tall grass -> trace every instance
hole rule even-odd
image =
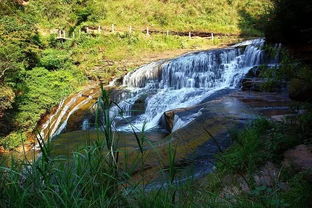
[[[33,161],[17,161],[13,160],[10,167],[0,166],[0,207],[123,207],[140,206],[138,200],[146,195],[143,183],[143,189],[140,189],[141,185],[140,181],[134,183],[129,180],[131,173],[130,169],[124,168],[119,160],[119,154],[124,152],[118,148],[118,141],[113,130],[113,124],[109,112],[110,108],[113,103],[110,99],[108,93],[102,87],[102,95],[97,102],[98,108],[97,113],[99,129],[103,133],[99,135],[97,141],[83,148],[78,152],[74,152],[71,159],[65,159],[61,157],[52,157],[50,151],[52,147],[49,142],[44,142],[40,137],[38,141],[41,151],[41,157]],[[139,151],[142,156],[142,166],[144,166],[144,139],[136,135],[138,143]],[[165,192],[161,194],[157,194],[155,199],[166,202],[167,198],[158,198],[166,195]],[[144,203],[161,203],[149,201]],[[133,161],[122,161],[125,163],[130,163]],[[171,160],[170,166],[175,166]],[[169,199],[168,203],[172,203]]]
[[[38,139],[41,150],[42,156],[34,161],[12,161],[11,167],[0,166],[0,207],[136,207],[237,207],[308,207],[310,194],[312,190],[311,184],[306,180],[307,172],[295,173],[290,169],[280,167],[280,173],[278,178],[272,186],[257,185],[253,178],[259,167],[264,165],[268,160],[280,165],[282,160],[280,156],[282,152],[304,141],[307,134],[301,130],[310,131],[306,127],[310,125],[304,116],[294,123],[276,123],[262,119],[257,120],[245,129],[233,135],[235,144],[227,150],[223,150],[217,161],[217,170],[212,174],[197,181],[188,181],[183,184],[177,184],[176,149],[170,142],[167,151],[168,159],[164,163],[168,164],[163,171],[167,173],[166,185],[157,186],[147,189],[144,174],[146,147],[149,142],[145,135],[141,136],[134,130],[134,135],[138,145],[136,158],[128,156],[126,151],[118,147],[118,140],[114,132],[114,125],[108,109],[114,104],[110,99],[108,94],[102,87],[102,95],[98,101],[97,119],[99,124],[98,129],[102,132],[98,137],[97,141],[72,154],[72,159],[65,159],[61,157],[52,157],[50,151],[53,146],[48,142]],[[243,191],[240,187],[243,176],[248,184],[248,191]],[[136,181],[131,179],[136,169],[142,177]],[[289,187],[285,190],[281,189],[281,183],[287,183]]]

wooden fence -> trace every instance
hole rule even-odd
[[[169,36],[169,35],[184,36],[191,38],[194,37],[213,39],[218,36],[220,37],[225,36],[236,36],[238,35],[220,33],[204,32],[193,31],[185,32],[173,31],[165,30],[167,31],[154,30],[147,27],[144,30],[140,29],[136,29],[131,26],[128,27],[128,29],[121,28],[117,30],[115,25],[113,24],[110,26],[86,26],[81,29],[78,33],[79,34],[75,34],[75,32],[72,32],[70,36],[69,35],[65,30],[57,29],[52,30],[51,29],[50,34],[57,34],[57,39],[63,40],[67,40],[73,38],[75,38],[76,35],[80,36],[81,33],[96,35],[111,33],[125,32],[132,33],[138,32],[143,33],[149,36],[153,34],[163,34]]]

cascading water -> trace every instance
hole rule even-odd
[[[118,107],[113,107],[111,113],[116,116],[117,120],[122,119],[116,115],[121,107],[125,113],[126,117],[134,117],[131,121],[132,128],[129,124],[117,125],[117,130],[122,131],[131,131],[133,126],[141,130],[144,124],[146,130],[151,129],[158,126],[160,119],[164,112],[174,109],[189,107],[198,104],[215,92],[227,88],[236,88],[242,77],[253,67],[264,64],[264,52],[261,48],[265,42],[263,38],[255,40],[247,41],[225,49],[212,50],[188,54],[171,60],[165,61],[154,62],[137,69],[136,71],[128,73],[123,80],[123,85],[129,91],[123,100],[119,102]],[[137,102],[143,99],[145,106],[141,115],[133,116],[131,112]],[[179,127],[184,126],[193,119],[189,119],[183,125],[180,121]],[[174,130],[178,129],[175,126]]]
[[[187,108],[201,103],[212,94],[220,90],[231,88],[236,88],[244,75],[253,67],[263,64],[269,64],[272,62],[265,60],[264,52],[261,48],[265,42],[264,39],[255,39],[241,43],[228,48],[191,53],[169,60],[163,60],[145,65],[132,72],[128,73],[123,79],[124,92],[118,95],[118,106],[111,107],[111,115],[115,117],[117,131],[132,131],[132,126],[141,131],[144,125],[145,130],[158,127],[162,116],[167,111],[180,108]],[[66,129],[67,123],[72,115],[78,110],[90,108],[99,94],[99,91],[87,90],[68,98],[61,103],[55,112],[42,126],[41,136],[44,138],[56,136]],[[195,112],[186,119],[176,120],[172,130],[176,130],[184,126],[196,118],[201,112]],[[88,117],[81,121],[81,129],[86,130],[92,128]],[[124,112],[120,117],[120,108]]]
[[[68,98],[63,100],[58,106],[57,110],[51,115],[43,125],[41,125],[41,130],[40,134],[36,137],[46,139],[56,136],[64,131],[70,118],[74,113],[83,108],[87,109],[91,107],[99,95],[99,91],[92,88],[83,91],[73,96],[68,97]],[[82,126],[85,130],[89,128],[89,124],[86,120]]]

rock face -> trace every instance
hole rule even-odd
[[[261,78],[244,78],[242,81],[241,86],[242,84],[242,90],[245,91],[261,91],[261,89],[263,85],[265,82],[265,80]]]
[[[249,72],[245,75],[244,79],[242,79],[241,83],[241,87],[243,91],[261,91],[261,88],[265,81],[264,79],[259,77],[260,76],[261,68],[257,66],[249,70]]]
[[[301,101],[312,101],[312,96],[311,98],[312,92],[312,87],[311,83],[308,83],[307,81],[299,79],[292,79],[289,84],[289,97],[294,100]]]
[[[295,170],[300,171],[304,171],[308,170],[312,171],[312,146],[302,145],[298,145],[300,146],[297,146],[293,149],[289,150],[284,153],[285,160],[285,164],[292,166]],[[312,174],[310,174],[310,179],[312,179]]]
[[[258,66],[249,70],[249,71],[241,81],[241,89],[244,91],[261,91],[278,92],[282,91],[282,89],[286,87],[285,83],[278,81],[273,80],[269,80],[260,76],[261,72],[264,69]]]
[[[170,132],[171,132],[171,131],[173,128],[174,124],[174,120],[175,112],[173,111],[168,111],[164,113],[163,116],[161,123],[163,127]]]
[[[279,171],[273,163],[269,162],[267,162],[259,171],[258,173],[254,175],[254,179],[257,186],[266,186],[271,187],[278,181],[278,177]]]
[[[259,78],[261,72],[261,68],[258,66],[251,68],[247,74],[246,73],[245,78]]]

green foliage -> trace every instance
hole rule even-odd
[[[281,195],[289,205],[289,207],[296,207],[300,208],[303,207],[307,207],[310,205],[311,201],[312,186],[311,185],[306,179],[308,177],[306,173],[300,173],[298,174],[297,174],[289,180],[289,186],[291,187],[286,193],[282,193]]]
[[[233,173],[237,172],[242,173],[247,171],[248,173],[253,172],[261,165],[264,165],[267,161],[280,162],[283,158],[283,152],[294,146],[307,142],[307,135],[310,135],[309,130],[311,124],[305,120],[311,120],[310,114],[298,116],[296,119],[298,125],[294,125],[292,120],[289,120],[289,123],[274,123],[264,119],[259,119],[254,122],[244,130],[233,135],[234,145],[227,150],[224,154],[220,155],[220,161],[219,166],[220,170]]]
[[[42,56],[40,60],[40,65],[45,68],[49,70],[54,70],[64,68],[66,67],[66,62],[67,63],[68,63],[67,65],[70,65],[69,58],[70,60],[70,56],[67,51],[56,49],[55,49],[49,48],[51,49],[47,49],[42,52]]]
[[[69,29],[69,27],[87,24],[92,25],[99,24],[107,26],[114,24],[124,29],[129,27],[130,22],[134,28],[141,30],[148,25],[155,29],[168,29],[174,31],[188,31],[190,30],[232,33],[237,34],[242,33],[252,35],[259,35],[261,32],[258,25],[261,24],[260,17],[266,14],[272,3],[268,0],[259,0],[255,1],[243,0],[244,1],[236,0],[231,1],[225,0],[218,0],[206,1],[202,0],[188,1],[170,1],[152,0],[148,2],[132,0],[128,1],[121,0],[113,1],[88,0],[82,1],[78,0],[68,1],[59,0],[55,1],[49,0],[47,1],[40,0],[36,1],[31,1],[29,6],[31,13],[37,13],[37,15],[42,27],[46,28],[51,28],[56,27]]]
[[[227,152],[221,156],[221,161],[225,161],[220,163],[219,164],[219,168],[225,171],[239,172],[250,171],[254,171],[257,167],[257,165],[261,164],[269,159],[269,155],[263,150],[264,137],[263,139],[262,136],[271,126],[270,122],[264,119],[260,119],[252,123],[250,127],[246,128],[244,131],[234,134],[233,137],[235,144],[227,150]],[[229,164],[231,168],[228,168]]]
[[[46,68],[34,68],[33,70],[25,72],[24,79],[23,77],[24,83],[21,87],[24,93],[18,97],[18,113],[15,115],[17,124],[21,127],[31,130],[35,127],[37,122],[42,114],[48,109],[52,107],[57,104],[62,99],[69,94],[77,89],[77,85],[79,87],[84,80],[82,73],[74,69],[70,70],[61,70],[49,72]]]
[[[201,194],[197,195],[194,200],[197,202],[209,201],[205,205],[209,204],[212,207],[247,207],[245,208],[254,207],[260,208],[265,207],[310,207],[311,192],[312,186],[308,179],[310,172],[297,172],[291,167],[286,168],[283,164],[283,153],[297,145],[304,143],[310,144],[311,140],[310,125],[311,127],[311,113],[292,118],[283,123],[281,122],[275,122],[259,119],[246,128],[233,134],[234,144],[224,153],[220,153],[217,159],[217,167],[216,171],[208,176],[203,180],[195,184],[196,190],[200,190]],[[258,184],[255,179],[256,174],[262,174],[263,169],[259,170],[266,162],[273,162],[278,169],[278,174],[272,177],[271,185]],[[204,183],[203,187],[197,187]],[[267,167],[265,171],[270,170]]]
[[[293,99],[299,101],[306,101],[311,102],[311,97],[309,96],[312,92],[312,73],[311,66],[303,63],[297,60],[293,57],[290,54],[286,49],[282,49],[279,51],[272,47],[266,47],[265,50],[273,57],[279,56],[279,60],[280,64],[276,67],[270,68],[264,68],[261,70],[260,77],[265,78],[266,80],[262,87],[264,91],[273,91],[284,82],[288,83],[289,96]]]
[[[27,138],[25,133],[23,132],[12,132],[1,140],[0,141],[0,145],[7,149],[13,149],[19,146],[20,146],[21,143],[26,141]]]
[[[21,48],[14,44],[5,43],[0,42],[0,83],[3,84],[4,80],[7,79],[13,78],[23,67],[23,63],[22,63],[24,56],[24,55],[21,50]]]
[[[15,96],[15,94],[11,88],[7,86],[1,86],[0,84],[0,118],[2,117],[1,114],[1,113],[10,108],[12,108],[12,104],[14,100]]]
[[[17,4],[11,1],[5,0],[0,2],[0,85],[5,79],[9,79],[16,76],[21,69],[25,67],[29,67],[33,66],[36,62],[37,43],[36,36],[37,36],[36,29],[34,24],[35,22],[32,16],[28,14],[24,13],[23,9]]]

